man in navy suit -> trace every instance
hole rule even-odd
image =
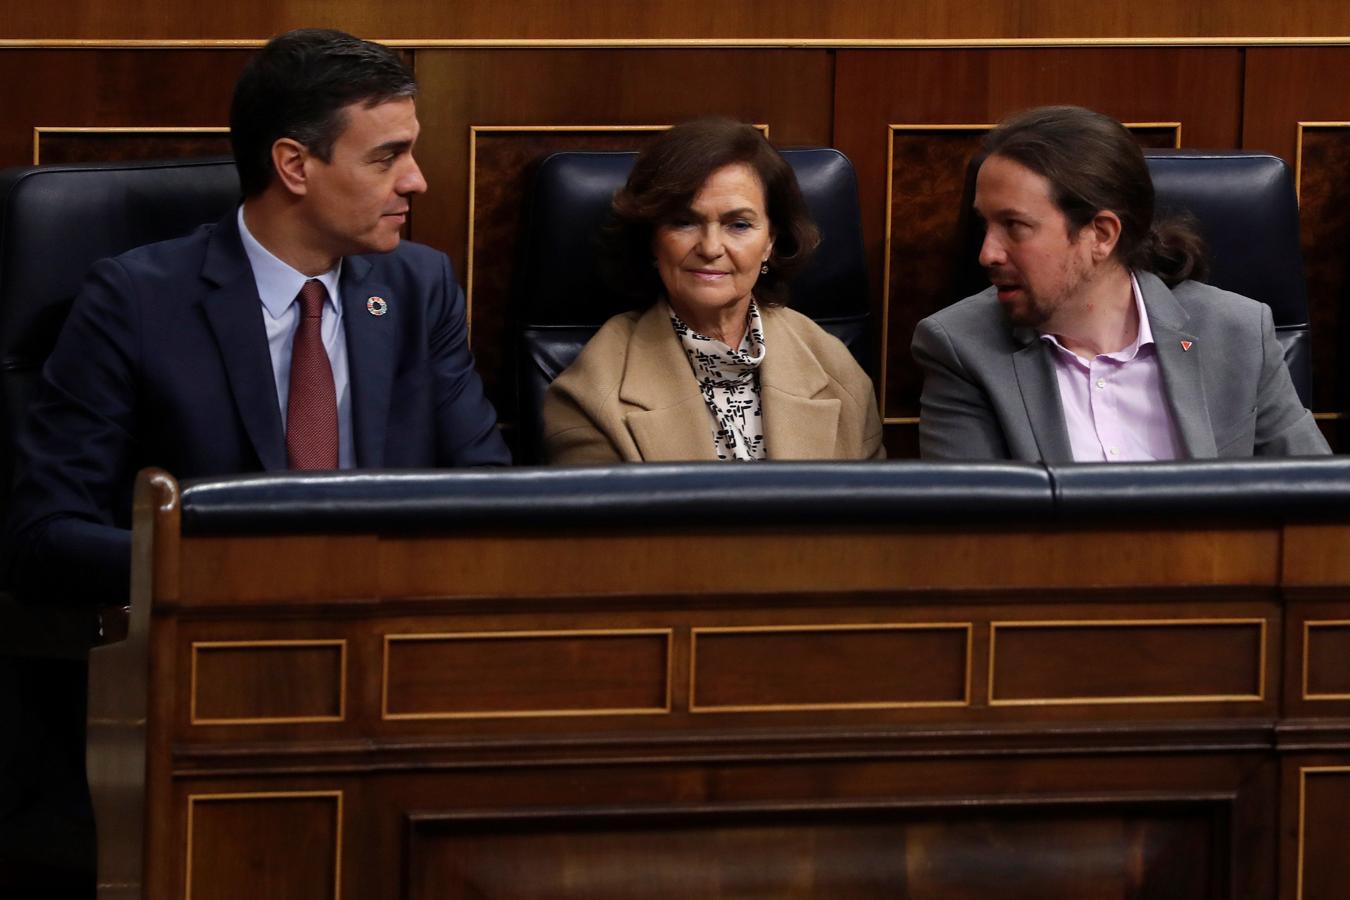
[[[301,468],[505,465],[511,462],[468,350],[464,300],[445,254],[400,239],[412,198],[428,187],[412,153],[419,132],[413,75],[390,49],[334,31],[302,30],[277,37],[248,65],[237,86],[231,111],[231,139],[245,199],[226,219],[177,240],[148,245],[94,266],[47,365],[28,428],[20,439],[20,480],[12,503],[13,575],[20,591],[76,602],[123,602],[128,585],[130,494],[136,470],[159,465],[180,478]],[[296,453],[317,420],[319,451]],[[311,282],[317,297],[302,317],[301,288]]]

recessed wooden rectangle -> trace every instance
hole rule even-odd
[[[282,640],[194,642],[191,647],[190,718],[192,725],[267,724],[341,721],[345,716],[346,640]]]
[[[1304,627],[1303,660],[1303,700],[1350,700],[1350,620],[1339,621],[1306,621]]]
[[[991,622],[989,703],[995,705],[1260,701],[1265,697],[1265,619],[1190,619],[1186,620]]]
[[[963,705],[969,702],[971,625],[961,623],[712,628],[693,628],[690,703],[692,712],[781,711],[804,709],[892,708]]]
[[[536,632],[511,632],[385,636],[384,719],[470,718],[512,716],[562,716],[666,713],[670,708],[670,629]]]
[[[481,897],[502,900],[748,898],[968,900],[1102,900],[1106,898],[1159,897],[1210,900],[1228,896],[1221,874],[1228,821],[1220,804],[1168,802],[1129,806],[1100,803],[1089,810],[1013,804],[975,809],[956,800],[938,809],[852,808],[835,800],[821,810],[789,808],[558,814],[519,812],[497,819],[410,817],[406,852],[408,900]]]
[[[1346,852],[1346,835],[1350,830],[1350,767],[1334,766],[1330,767],[1305,767],[1300,769],[1297,900],[1320,900],[1346,897],[1346,886],[1350,884],[1350,856]]]
[[[341,896],[343,797],[340,791],[192,795],[188,797],[185,894],[186,900],[265,900],[333,900]]]

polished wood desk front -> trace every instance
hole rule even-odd
[[[143,859],[145,896],[153,898],[792,898],[1344,898],[1350,891],[1350,561],[1350,524],[1271,524],[812,528],[759,522],[581,532],[261,534],[181,536],[176,483],[161,473],[140,482],[130,637],[93,655],[91,774],[98,797],[103,879],[133,895]]]

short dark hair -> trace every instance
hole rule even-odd
[[[616,289],[641,306],[662,295],[663,285],[652,263],[652,241],[656,227],[684,213],[705,181],[720,168],[737,163],[748,164],[764,186],[766,213],[775,236],[766,274],[760,276],[753,291],[758,301],[768,307],[785,303],[788,281],[803,268],[820,241],[820,232],[810,216],[792,168],[754,126],[721,117],[698,119],[672,127],[640,153],[625,186],[614,195],[611,220],[603,237],[606,273]]]
[[[1120,218],[1122,229],[1114,254],[1127,267],[1157,273],[1169,286],[1190,278],[1203,278],[1208,269],[1203,240],[1189,215],[1154,222],[1155,195],[1152,180],[1138,142],[1120,122],[1100,113],[1077,106],[1046,106],[1023,111],[1005,120],[985,138],[984,152],[1011,160],[1050,181],[1053,202],[1067,218],[1071,234],[1077,234],[1099,211],[1108,210]]]
[[[325,162],[330,160],[333,145],[345,127],[344,107],[359,101],[371,107],[391,99],[416,96],[415,77],[396,53],[388,48],[336,30],[302,28],[274,37],[246,66],[237,83],[230,112],[231,142],[244,196],[254,196],[266,189],[274,174],[271,154],[274,143],[282,137],[296,140]]]

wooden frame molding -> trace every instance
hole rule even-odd
[[[1337,701],[1350,700],[1350,693],[1310,693],[1309,686],[1310,643],[1312,628],[1350,627],[1350,620],[1338,619],[1335,620],[1305,620],[1303,627],[1301,651],[1301,699],[1305,701]]]
[[[639,628],[635,629],[578,629],[384,634],[383,639],[380,691],[381,697],[380,718],[385,721],[562,717],[642,715],[668,715],[672,710],[673,660],[674,628]],[[398,643],[468,640],[521,640],[571,638],[575,637],[660,637],[664,639],[664,701],[662,706],[619,708],[576,708],[505,710],[481,710],[458,712],[429,712],[391,713],[389,702],[391,645]]]
[[[333,639],[300,639],[221,641],[192,641],[190,648],[189,702],[189,724],[193,726],[245,725],[262,725],[341,722],[346,720],[346,701],[348,678],[348,641],[343,638]],[[339,647],[339,674],[338,713],[334,716],[294,716],[272,717],[207,718],[198,716],[198,667],[200,650],[300,647],[325,647]]]
[[[690,629],[689,713],[774,712],[940,708],[959,708],[969,706],[971,701],[974,626],[972,622],[926,622],[922,623],[875,623],[763,626],[726,626],[694,627]],[[961,700],[878,701],[824,703],[713,705],[700,705],[697,701],[697,652],[698,638],[703,635],[734,634],[755,634],[832,632],[933,631],[965,631],[963,688]]]
[[[1220,618],[1160,619],[1111,619],[995,621],[990,621],[988,697],[988,706],[1077,706],[1130,704],[1219,703],[1260,702],[1265,701],[1268,676],[1268,620],[1264,618]],[[1120,628],[1165,626],[1184,627],[1249,625],[1259,627],[1258,691],[1254,694],[1091,696],[1061,696],[1009,699],[998,699],[996,683],[997,674],[996,659],[998,632],[1022,629],[1062,629],[1115,627]]]
[[[318,791],[291,791],[191,794],[187,798],[186,835],[184,882],[184,900],[192,900],[192,873],[194,825],[194,812],[197,803],[220,801],[277,800],[300,799],[330,799],[335,800],[334,900],[342,900],[341,880],[343,840],[342,836],[344,819],[343,815],[344,795],[343,790],[322,790]]]
[[[226,126],[34,126],[33,131],[33,165],[40,165],[40,147],[42,136],[48,134],[180,134],[186,135],[209,134],[228,134],[230,129]]]

